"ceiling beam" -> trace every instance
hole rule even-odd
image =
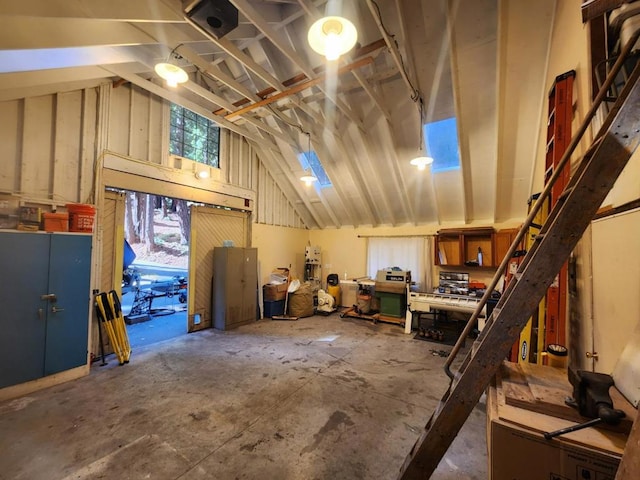
[[[386,212],[391,224],[394,225],[398,223],[394,211],[391,207],[391,202],[389,198],[390,192],[384,186],[381,177],[386,175],[387,172],[377,167],[371,159],[380,156],[380,151],[373,152],[371,143],[359,129],[351,128],[351,138],[360,142],[359,146],[354,144],[354,149],[359,152],[357,157],[357,161],[352,161],[350,156],[346,157],[348,162],[352,162],[352,167],[359,173],[359,177],[363,179],[366,178],[370,181],[366,183],[364,188],[368,190],[369,198],[374,198],[370,191],[376,191],[382,199],[383,207]],[[372,201],[371,208],[375,211],[381,211],[376,202]],[[381,223],[384,223],[378,212],[377,215]]]
[[[352,71],[353,75],[383,115],[389,120],[391,120],[389,112],[384,106],[380,98],[369,84],[367,80],[357,71]],[[303,9],[311,16],[313,21],[319,20],[323,15],[318,8],[317,9],[310,0],[298,0]],[[352,62],[354,55],[343,55],[344,59]]]
[[[314,129],[312,125],[307,123],[305,126],[307,130],[313,132],[314,136],[311,141],[314,151],[318,157],[329,178],[337,178],[337,173],[333,161],[328,159],[331,155],[327,148],[327,143],[322,140],[322,133],[316,128]],[[349,207],[347,196],[341,186],[340,182],[332,182],[332,187],[340,203],[342,208],[347,215],[352,224],[357,224],[353,212]],[[327,204],[326,207],[331,216],[334,220],[334,226],[339,227],[344,223],[338,220],[333,208]]]
[[[117,65],[106,65],[101,67],[109,73],[120,77],[160,97],[184,107],[214,122],[223,128],[226,128],[248,138],[265,143],[269,148],[278,149],[277,145],[263,138],[258,137],[253,133],[241,127],[214,115],[207,109],[200,105],[186,99],[175,91],[170,91],[157,85],[152,82],[141,77],[139,75]]]
[[[305,206],[306,212],[296,208],[296,202],[291,202],[297,212],[307,225],[314,225],[321,229],[326,227],[308,198],[307,194],[301,194],[299,190],[302,188],[299,180],[294,178],[292,172],[286,171],[280,166],[285,163],[280,152],[281,158],[279,159],[275,158],[275,151],[264,149],[262,144],[253,140],[248,141],[256,150],[259,154],[260,160],[274,179],[279,188],[290,198],[298,198],[301,203]],[[286,182],[282,181],[286,178]]]
[[[180,12],[175,6],[176,2],[163,0],[154,2],[145,2],[126,0],[75,0],[71,2],[67,0],[31,0],[19,2],[3,2],[2,14],[8,16],[16,16],[46,18],[77,18],[81,19],[90,18],[112,21],[141,22],[178,22],[182,20]]]
[[[461,101],[461,80],[458,74],[460,66],[458,64],[458,53],[456,37],[454,29],[454,23],[457,17],[457,8],[459,8],[459,2],[448,2],[446,18],[447,26],[444,31],[447,37],[444,42],[449,44],[450,53],[449,57],[451,72],[452,95],[457,127],[457,138],[460,166],[461,196],[462,216],[465,224],[471,222],[470,213],[473,212],[472,180],[470,176],[470,161],[467,150],[462,148],[463,143],[466,136],[466,125],[462,120],[461,112],[462,108]],[[420,120],[422,130],[423,117]]]
[[[279,33],[268,24],[251,4],[246,0],[230,0],[239,10],[243,15],[256,25],[256,26],[266,37],[270,41],[288,58],[310,78],[314,77],[313,70],[305,59],[304,59],[282,39]],[[327,98],[333,102],[343,114],[347,115],[354,123],[361,126],[361,122],[344,102],[321,86],[317,87],[324,92]]]
[[[225,118],[228,119],[234,118],[242,114],[274,102],[282,98],[293,95],[307,89],[317,85],[325,81],[325,77],[318,77],[316,78],[296,85],[296,86],[255,103],[235,111],[226,115]],[[349,65],[340,68],[337,73],[339,75],[352,70],[356,69],[373,62],[373,57],[365,57]]]
[[[365,180],[369,176],[358,166],[362,163],[348,160],[344,163],[348,170],[357,192],[362,199],[363,207],[369,219],[368,223],[373,226],[377,226],[381,224],[381,218],[378,213],[373,200],[368,189],[367,189]],[[339,152],[344,159],[359,158],[359,155],[354,152],[348,152],[344,143],[342,137],[334,135],[333,137]],[[356,227],[362,222],[356,222]]]
[[[386,46],[383,39],[379,40],[359,49],[354,56],[355,58],[359,58],[374,52]],[[290,87],[309,78],[303,72],[288,79],[281,82],[281,85],[285,87]],[[257,92],[256,95],[263,99],[272,94],[282,90],[272,87],[268,87]],[[232,103],[234,107],[240,107],[250,102],[248,98],[244,98]],[[313,68],[314,73],[319,74],[325,71],[324,65]],[[385,72],[384,78],[388,78],[390,76],[390,72]],[[214,112],[219,115],[222,111],[218,111]],[[226,109],[232,111],[233,109]]]
[[[415,89],[404,68],[402,58],[395,41],[387,32],[387,31],[383,25],[379,14],[378,7],[373,0],[366,0],[372,15],[381,34],[385,41],[394,62],[410,94],[411,98],[417,99],[419,92]]]
[[[217,39],[206,30],[186,16],[185,18],[188,23],[230,56],[256,74],[268,85],[278,91],[282,90],[282,86],[279,81],[250,57],[229,40],[224,38]]]

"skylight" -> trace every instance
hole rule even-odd
[[[318,157],[314,151],[306,151],[298,154],[298,159],[301,165],[304,170],[311,170],[314,175],[318,180],[317,184],[318,184],[320,188],[331,187],[332,185]]]
[[[456,118],[452,117],[444,120],[429,123],[424,125],[424,136],[428,155],[432,157],[434,161],[431,167],[432,172],[440,172],[458,169],[460,168],[460,160],[458,144],[457,125]]]

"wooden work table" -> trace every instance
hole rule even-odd
[[[517,364],[505,362],[496,376],[494,385],[489,388],[487,396],[487,432],[490,478],[496,480],[516,478],[523,480],[545,478],[568,480],[587,478],[613,479],[623,454],[631,426],[638,413],[613,387],[610,392],[615,407],[624,410],[628,417],[618,427],[600,426],[587,428],[546,440],[544,434],[591,420],[580,416],[575,409],[565,404],[565,397],[572,397],[573,389],[568,379],[566,370],[530,364]]]

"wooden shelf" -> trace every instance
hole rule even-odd
[[[435,260],[435,264],[441,266],[493,267],[494,267],[493,240],[494,230],[491,226],[481,228],[457,229],[444,229],[439,231],[436,237]],[[478,260],[478,249],[481,249],[483,258],[482,265],[465,265],[465,262]]]

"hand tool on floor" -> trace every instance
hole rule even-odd
[[[613,408],[613,403],[608,390],[614,385],[613,378],[609,375],[568,368],[569,380],[573,387],[573,397],[565,400],[566,404],[576,408],[581,415],[593,419],[567,428],[543,434],[546,440],[557,436],[600,424],[617,425],[625,417],[625,413],[621,410]]]

